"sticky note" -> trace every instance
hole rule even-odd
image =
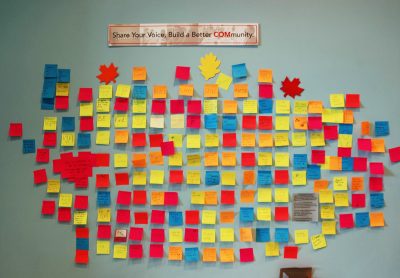
[[[334,108],[342,108],[346,105],[345,104],[344,94],[330,94],[330,106]]]
[[[197,247],[192,247],[188,248],[185,248],[185,262],[191,263],[194,262],[198,262],[200,258],[199,253],[199,251]],[[204,248],[203,251],[203,261],[205,261],[204,258]]]
[[[99,145],[109,145],[110,141],[110,131],[97,131],[96,136],[96,144]]]
[[[311,237],[311,241],[313,249],[316,250],[323,248],[325,248],[327,245],[325,237],[323,234],[316,234],[318,235],[314,235]]]
[[[156,99],[165,99],[167,96],[167,86],[165,85],[154,85],[153,88],[153,98]]]
[[[142,67],[144,66],[140,67],[133,67],[132,76],[132,80],[135,81],[145,81],[147,78],[147,72],[146,67]]]
[[[257,207],[257,220],[260,221],[271,221],[271,208],[267,207]]]
[[[117,87],[115,96],[117,97],[124,98],[129,98],[131,90],[131,85],[127,84],[118,84]]]
[[[270,240],[270,229],[268,228],[256,228],[256,242],[269,242]]]
[[[387,121],[376,121],[375,124],[375,136],[377,137],[381,136],[385,136],[389,135],[389,122]]]
[[[290,114],[290,101],[288,100],[276,100],[276,103],[275,110],[277,114]]]
[[[201,232],[201,242],[204,243],[215,243],[215,238],[216,232],[215,234],[215,229],[202,229]]]
[[[169,242],[176,243],[184,242],[183,241],[183,232],[182,228],[170,228],[169,231]]]
[[[87,225],[87,219],[88,215],[87,211],[74,211],[74,225]]]
[[[336,233],[336,221],[322,221],[322,226],[321,231],[322,229],[322,234],[327,235],[335,235]]]
[[[257,114],[258,112],[258,101],[256,100],[244,100],[243,103],[243,114]]]
[[[183,84],[179,85],[179,95],[184,96],[193,96],[194,92],[194,88],[193,84]]]
[[[307,172],[305,171],[292,171],[292,184],[295,185],[306,185],[307,183]]]
[[[280,255],[280,251],[279,244],[278,242],[267,242],[266,244],[265,251],[265,255],[268,257],[275,257]]]
[[[97,240],[96,243],[96,254],[99,255],[109,255],[110,253],[110,241],[102,240]]]
[[[93,116],[93,103],[91,102],[83,102],[81,103],[80,104],[80,112],[79,114],[81,117],[86,116]]]
[[[219,88],[221,88],[225,90],[228,90],[230,85],[232,82],[232,77],[227,75],[223,73],[220,73],[217,78],[216,83],[217,84]]]
[[[292,145],[295,147],[303,147],[307,145],[307,140],[306,133],[304,132],[292,132]],[[288,146],[288,143],[287,144]]]
[[[185,80],[189,80],[190,78],[190,67],[186,66],[176,66],[175,74],[175,78],[178,79]]]
[[[287,228],[276,228],[275,231],[275,242],[282,243],[290,242],[289,241],[289,229]]]
[[[202,261],[205,262],[216,262],[217,259],[216,248],[213,247],[203,248],[203,254]]]
[[[238,64],[232,65],[232,74],[233,78],[237,79],[242,78],[243,78],[247,77],[247,73],[246,64],[244,63],[240,63],[242,64]]]
[[[272,202],[272,192],[271,188],[258,188],[257,191],[257,201],[260,203],[265,203]]]
[[[27,139],[23,140],[23,147],[22,149],[24,154],[31,153],[35,153],[36,151],[36,144],[34,139]]]
[[[204,84],[204,88],[203,93],[205,98],[218,98],[218,84]]]
[[[113,251],[113,258],[116,259],[126,259],[127,257],[127,245],[123,244],[114,244]]]
[[[348,190],[347,177],[348,176],[337,176],[333,178],[333,187],[335,191],[341,191]]]
[[[43,130],[48,131],[56,131],[57,127],[57,117],[44,117],[43,124]]]
[[[102,99],[111,99],[112,97],[112,92],[113,88],[111,84],[110,85],[106,85],[104,84],[99,86],[99,98]]]
[[[196,134],[188,134],[187,137],[187,142],[186,147],[190,149],[199,149],[201,146],[201,136]]]
[[[294,114],[306,115],[308,112],[308,101],[304,101],[296,100],[294,103],[294,108],[293,110]]]
[[[234,262],[234,249],[232,248],[220,248],[220,259],[221,263],[227,263]]]
[[[72,207],[72,194],[68,193],[61,193],[59,196],[59,204],[58,202],[59,207]]]
[[[289,202],[289,192],[288,188],[275,188],[274,192],[275,202],[280,203],[285,203]]]
[[[234,229],[232,228],[220,228],[220,241],[223,242],[234,242]]]
[[[273,73],[272,69],[259,69],[258,74],[258,82],[261,83],[272,83],[273,79]]]
[[[295,244],[308,244],[309,242],[309,235],[308,230],[295,230]]]

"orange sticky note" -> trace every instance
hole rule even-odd
[[[234,262],[234,249],[232,248],[220,248],[220,261],[226,263],[230,262]]]
[[[165,85],[154,85],[153,88],[153,98],[156,99],[165,99],[167,96],[167,86]]]
[[[115,133],[114,140],[116,144],[126,144],[128,142],[129,138],[129,134],[128,130],[115,130]]]
[[[241,227],[243,228],[240,228],[240,241],[243,242],[251,242],[253,241],[252,228],[245,227]]]
[[[344,110],[343,113],[344,113],[343,116],[343,123],[348,124],[353,124],[354,122],[354,118],[353,111],[351,110]]]
[[[222,166],[236,166],[236,152],[222,152]]]
[[[204,97],[213,98],[218,98],[218,84],[205,84],[203,94],[204,92]]]
[[[193,84],[181,84],[179,87],[179,95],[184,96],[193,96],[194,92],[194,88]]]
[[[272,69],[259,69],[258,78],[258,82],[263,83],[272,83],[273,81],[273,74]]]
[[[371,138],[371,152],[376,153],[384,153],[385,151],[385,141],[382,137],[382,139],[373,138],[372,140]]]
[[[354,191],[363,191],[364,189],[364,178],[360,176],[361,177],[352,177],[351,180],[351,190]]]
[[[169,246],[168,259],[168,260],[173,261],[181,261],[183,256],[182,247],[180,246]]]
[[[204,166],[207,167],[213,167],[218,166],[218,152],[205,152],[204,155]]]
[[[246,170],[244,171],[243,172],[243,185],[254,185],[255,183],[255,171],[251,170]]]
[[[295,116],[294,118],[293,116],[293,121],[294,129],[299,130],[307,130],[308,128],[308,121],[307,117]]]
[[[273,147],[273,138],[272,134],[268,133],[259,133],[259,147]]]
[[[150,159],[150,164],[153,165],[163,165],[164,163],[164,158],[161,151],[157,151],[155,152],[151,152],[149,153]]]
[[[208,205],[217,205],[218,203],[217,192],[215,191],[205,191],[205,203],[203,204]]]
[[[223,105],[223,113],[228,114],[236,114],[237,112],[237,101],[233,100],[224,100]]]
[[[226,223],[234,223],[234,211],[220,211],[220,222],[221,224]]]
[[[361,135],[365,136],[369,136],[370,134],[370,122],[366,121],[362,121],[364,122],[361,122]]]
[[[382,212],[370,212],[370,226],[373,227],[384,227],[384,213]]]
[[[153,191],[152,193],[151,191],[151,205],[164,205],[164,192]]]
[[[314,192],[320,192],[318,191],[323,190],[328,189],[329,181],[327,180],[315,180],[314,183]]]
[[[133,67],[132,80],[137,81],[145,81],[147,78],[147,72],[146,67]]]
[[[239,84],[234,84],[234,97],[237,98],[247,98],[248,96],[248,84],[243,84],[237,83]]]
[[[241,142],[242,147],[255,147],[256,140],[255,139],[255,134],[253,133],[242,133],[242,137]]]
[[[147,164],[146,161],[146,154],[144,153],[133,153],[132,158],[132,163],[134,167],[139,168],[145,168]]]
[[[315,114],[321,114],[323,110],[323,105],[322,101],[309,101],[308,104],[308,113]]]
[[[329,160],[329,170],[337,171],[341,171],[342,169],[342,157],[331,156]]]
[[[255,190],[241,190],[240,195],[240,202],[243,203],[254,203],[254,200]]]
[[[216,248],[210,247],[208,248],[204,248],[203,250],[203,254],[202,261],[205,262],[216,262],[217,260]]]

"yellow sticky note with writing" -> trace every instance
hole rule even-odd
[[[330,205],[322,205],[320,208],[320,213],[321,219],[335,219],[335,207]]]
[[[147,104],[145,99],[133,99],[132,108],[132,113],[137,114],[145,114],[147,111]]]
[[[179,243],[183,242],[183,233],[182,228],[170,228],[169,231],[169,242],[175,243]]]
[[[234,229],[232,228],[220,228],[220,241],[223,242],[234,242]]]
[[[88,116],[93,116],[93,103],[91,102],[84,102],[80,103],[80,115],[81,117]]]
[[[278,242],[267,242],[266,244],[265,251],[265,255],[268,257],[275,257],[280,255],[280,251],[279,244]]]
[[[216,83],[217,84],[219,88],[221,88],[225,90],[228,90],[230,85],[232,82],[232,77],[227,75],[223,73],[220,73],[217,78]]]
[[[113,254],[113,258],[116,259],[126,259],[127,257],[127,245],[123,244],[114,244]]]
[[[275,146],[279,147],[288,146],[289,146],[289,136],[287,132],[283,133],[275,133],[274,136],[274,140]]]
[[[62,132],[61,137],[61,146],[64,147],[73,147],[75,144],[75,133],[73,132]]]
[[[344,114],[343,110],[331,109],[323,109],[322,114],[322,122],[325,123],[343,123],[344,119]]]
[[[96,144],[99,145],[109,145],[110,141],[110,131],[97,131],[96,136]]]
[[[223,171],[221,175],[221,184],[224,185],[234,186],[236,183],[236,172],[230,171]]]
[[[100,113],[109,113],[110,111],[111,101],[108,99],[102,99],[98,98],[96,102],[96,111]]]
[[[202,224],[208,224],[215,225],[216,223],[216,211],[212,210],[202,210]]]
[[[334,194],[335,204],[336,207],[348,207],[349,205],[348,193],[346,192],[344,193],[336,193]]]
[[[188,154],[187,157],[187,165],[190,166],[201,166],[201,158],[200,154]]]
[[[162,185],[164,182],[164,171],[162,170],[151,170],[150,173],[150,184],[155,184]]]
[[[205,192],[203,191],[192,191],[191,196],[191,204],[202,205],[204,205],[205,201]]]
[[[61,193],[59,196],[59,201],[58,203],[59,207],[72,207],[72,201],[73,197],[72,194],[68,193]]]
[[[278,167],[289,167],[289,153],[287,152],[275,152],[275,166]]]
[[[126,114],[115,114],[114,117],[114,127],[117,128],[127,128],[128,126],[128,115]]]
[[[219,135],[217,134],[206,134],[205,137],[205,146],[208,147],[218,147],[219,145]]]
[[[270,152],[259,152],[258,155],[258,165],[261,166],[272,166],[272,153]]]
[[[114,155],[114,168],[123,168],[128,167],[128,155],[125,153],[117,153],[115,154]]]
[[[275,188],[274,192],[275,202],[278,203],[288,203],[289,201],[289,189],[287,188]]]
[[[110,128],[111,126],[111,115],[109,114],[98,114],[97,117],[96,126],[99,128]]]
[[[345,104],[344,94],[330,94],[330,106],[334,108],[342,108],[346,105]]]
[[[295,230],[295,244],[308,244],[309,242],[309,235],[308,230]]]
[[[258,112],[258,101],[256,100],[244,100],[243,103],[243,114],[257,114]]]
[[[56,83],[56,96],[69,96],[69,93],[70,83]]]
[[[88,215],[87,211],[74,211],[74,225],[87,225],[87,221]]]
[[[201,232],[201,242],[204,243],[215,243],[215,238],[216,232],[215,234],[215,229],[202,229]]]
[[[217,114],[218,112],[218,100],[211,99],[213,100],[204,100],[204,114]]]
[[[337,176],[333,178],[333,188],[335,191],[339,191],[348,190],[348,183],[347,176]]]
[[[275,119],[275,130],[280,130],[278,131],[286,130],[290,130],[290,118],[286,116],[276,116]]]
[[[109,208],[98,208],[97,213],[97,222],[102,223],[107,223],[111,221],[111,209]]]
[[[56,131],[57,127],[57,117],[44,117],[43,126],[43,130],[46,131]]]
[[[325,248],[327,245],[325,237],[323,234],[316,234],[318,235],[313,235],[311,238],[312,246],[314,250],[321,249],[321,248]]]
[[[259,69],[258,76],[258,82],[263,83],[272,83],[273,79],[273,73],[272,69]]]
[[[171,166],[182,166],[183,164],[182,156],[182,152],[175,152],[174,154],[169,156],[168,159],[168,165]]]
[[[99,255],[106,255],[110,254],[110,241],[102,240],[97,240],[96,245],[96,254]]]
[[[353,147],[352,146],[352,135],[350,134],[339,134],[338,137],[338,147],[349,148]]]
[[[306,115],[308,112],[308,101],[302,101],[298,100],[294,102],[294,114]]]
[[[181,129],[185,127],[184,114],[171,114],[170,119],[171,119],[170,121],[171,129]]]
[[[187,173],[187,184],[198,185],[200,184],[201,180],[200,175],[201,177],[201,174],[199,170],[188,170]]]
[[[322,234],[327,235],[335,235],[336,233],[336,221],[322,221]]]
[[[292,145],[295,147],[303,147],[307,145],[307,141],[306,132],[292,132]]]
[[[132,118],[132,128],[143,129],[147,128],[146,127],[147,120],[146,115],[133,115]]]
[[[325,141],[323,132],[314,132],[310,133],[310,138],[311,146],[314,147],[325,146]]]
[[[60,191],[60,180],[53,179],[49,179],[47,183],[47,193],[59,193]]]
[[[180,148],[182,147],[182,143],[183,135],[181,134],[168,134],[168,140],[174,142],[174,147],[176,148]]]
[[[259,203],[263,203],[272,202],[272,189],[270,188],[258,188],[257,193],[257,200]]]
[[[290,114],[290,101],[288,100],[276,100],[276,103],[275,110],[277,114]]]
[[[102,99],[110,99],[112,98],[113,88],[111,84],[109,85],[100,85],[99,88],[99,98]]]
[[[199,149],[201,146],[201,136],[197,134],[190,134],[188,135],[187,136],[187,143],[186,147],[190,149]]]
[[[145,171],[134,171],[133,174],[132,184],[135,185],[146,185],[147,181],[147,176]]]
[[[295,185],[306,185],[307,183],[307,181],[306,177],[307,175],[306,171],[292,171],[292,184]]]
[[[129,98],[131,90],[131,85],[127,84],[118,84],[117,86],[116,93],[116,97],[125,98]]]
[[[332,190],[326,189],[319,191],[319,202],[322,203],[333,203],[333,194]]]
[[[257,220],[260,221],[271,221],[271,208],[267,207],[257,207],[257,211],[256,212],[257,216]]]

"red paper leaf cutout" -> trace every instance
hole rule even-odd
[[[293,98],[294,98],[297,96],[301,96],[301,94],[304,90],[303,88],[299,87],[299,86],[301,82],[299,78],[294,78],[292,81],[286,76],[285,80],[281,82],[282,86],[280,89],[284,92],[284,97],[287,97],[288,95]]]
[[[112,62],[108,67],[104,64],[99,67],[99,69],[101,73],[99,75],[95,76],[99,79],[100,83],[104,82],[105,84],[109,84],[111,81],[115,83],[116,81],[115,79],[119,76],[118,69]]]

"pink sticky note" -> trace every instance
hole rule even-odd
[[[36,151],[36,162],[39,163],[47,163],[49,162],[50,154],[50,150],[45,148],[38,148]]]
[[[308,129],[311,130],[321,130],[323,126],[322,123],[322,117],[320,116],[309,116],[308,119]]]
[[[152,258],[163,258],[164,251],[163,246],[163,244],[150,244],[149,249],[149,257]]]
[[[80,117],[80,131],[93,131],[94,127],[93,118],[92,116],[87,116],[85,117]]]
[[[10,137],[22,137],[23,133],[23,127],[22,123],[10,123],[9,128],[9,133],[8,133]]]
[[[354,157],[353,160],[354,161],[353,164],[354,165],[353,170],[356,171],[361,171],[359,172],[367,171],[367,158],[365,157]]]
[[[55,109],[58,110],[68,110],[69,106],[69,96],[56,96],[55,99]]]
[[[42,205],[41,214],[44,215],[54,215],[55,211],[55,201],[53,200],[44,200],[42,201]]]
[[[259,98],[273,98],[273,85],[271,84],[259,84]]]
[[[357,141],[358,149],[358,150],[370,152],[371,150],[371,139],[360,138],[359,137]]]
[[[242,248],[239,250],[240,256],[240,262],[253,262],[254,260],[254,255],[253,248]]]
[[[184,101],[183,99],[172,99],[174,100],[170,100],[170,113],[173,114],[183,114],[185,110],[183,109],[185,108]]]
[[[71,220],[71,208],[67,207],[59,207],[58,210],[58,221],[61,222],[70,222]]]
[[[352,194],[352,203],[351,203],[353,208],[364,208],[366,204],[366,201],[365,194]]]
[[[156,100],[152,100],[152,104],[151,111],[152,114],[165,114],[166,108],[166,101],[164,100],[154,99]]]
[[[87,210],[88,208],[88,196],[82,195],[77,195],[75,196],[74,205],[74,209],[79,210]]]
[[[162,228],[155,228],[151,229],[151,234],[150,238],[151,242],[164,242],[165,240],[165,236],[164,229]]]
[[[117,209],[117,213],[116,222],[118,224],[130,224],[130,210],[121,209]]]
[[[165,192],[164,195],[164,205],[167,206],[177,206],[179,202],[179,199],[178,192]]]
[[[148,213],[146,212],[134,212],[134,218],[135,224],[140,224],[147,225],[148,223]]]
[[[400,146],[396,147],[389,149],[389,154],[391,162],[396,163],[394,162],[399,162],[400,160]]]
[[[39,184],[46,183],[47,181],[47,174],[46,169],[39,169],[34,171],[33,170],[34,180],[34,184]]]
[[[190,78],[190,67],[184,66],[176,66],[175,78],[178,79],[185,80],[189,80]]]
[[[141,259],[143,256],[143,248],[142,244],[130,244],[129,247],[129,258],[132,259]]]
[[[117,97],[115,100],[114,106],[114,110],[117,111],[127,112],[129,108],[129,98],[125,98]]]
[[[360,108],[360,95],[358,94],[346,94],[345,105],[346,108]]]
[[[285,246],[284,249],[284,258],[287,259],[297,259],[298,255],[298,247],[296,246]]]
[[[117,196],[117,203],[118,205],[129,206],[131,202],[132,195],[130,191],[123,191],[119,190]]]
[[[92,100],[92,88],[80,88],[79,90],[79,94],[78,99],[80,102],[91,102]]]
[[[151,224],[160,224],[160,225],[164,224],[165,220],[165,211],[163,210],[152,210],[151,213],[151,221],[150,219]]]
[[[337,140],[338,138],[338,126],[336,125],[324,125],[324,139],[327,140]]]
[[[200,129],[201,125],[201,119],[200,115],[187,115],[187,128],[198,129]]]
[[[57,133],[55,132],[45,132],[43,136],[43,146],[48,147],[55,147],[57,143]]]
[[[110,239],[111,237],[111,225],[107,224],[102,224],[104,225],[98,225],[97,234],[97,238],[100,239]]]
[[[188,100],[188,106],[187,104],[188,109],[188,113],[197,114],[201,114],[202,109],[201,100]]]
[[[379,192],[383,191],[383,178],[381,177],[369,177],[369,187],[370,191]]]
[[[384,166],[382,162],[370,162],[369,166],[370,170],[370,174],[375,175],[384,175]]]
[[[343,229],[349,229],[354,227],[354,221],[353,214],[351,213],[347,214],[340,214],[339,217],[340,228]]]
[[[136,241],[141,241],[143,238],[144,231],[143,228],[139,227],[131,227],[130,229],[129,236],[129,240]]]
[[[312,159],[311,159],[313,164],[324,164],[325,162],[325,150],[312,150]]]
[[[161,151],[163,156],[169,156],[174,154],[175,153],[174,142],[172,141],[169,141],[161,143]]]
[[[338,157],[351,157],[352,148],[338,147],[337,153],[338,155]]]
[[[185,228],[184,241],[187,242],[198,242],[199,237],[198,236],[198,229],[194,228]]]

